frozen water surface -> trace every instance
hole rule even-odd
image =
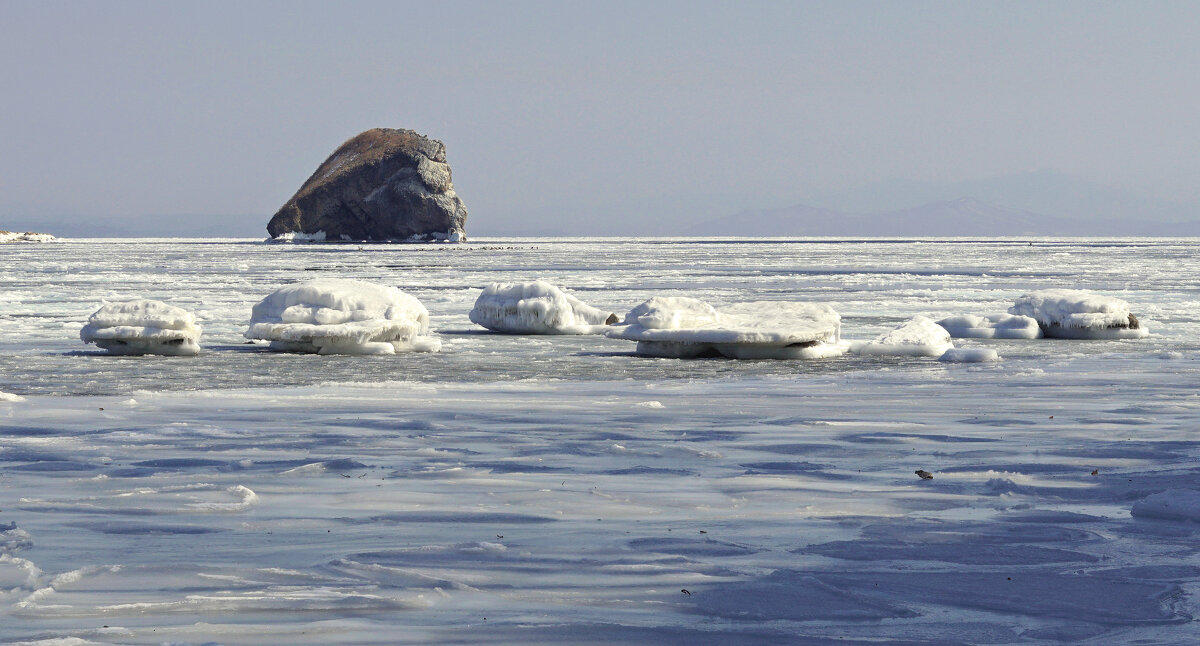
[[[1046,239],[937,241],[511,239],[456,245],[270,245],[246,241],[94,240],[0,247],[0,527],[0,643],[363,643],[1185,643],[1200,639],[1195,622],[1200,574],[1200,436],[1200,279],[1200,241]],[[636,357],[629,342],[598,337],[528,337],[487,334],[466,317],[484,285],[535,278],[565,287],[596,307],[621,313],[655,295],[688,295],[720,307],[749,300],[829,303],[842,317],[842,338],[867,341],[913,318],[1002,313],[1019,295],[1040,289],[1075,288],[1126,300],[1153,333],[1142,340],[965,339],[959,347],[997,350],[1003,362],[959,365],[925,357],[847,357],[805,361],[672,360]],[[363,357],[282,355],[243,342],[251,307],[279,286],[316,277],[352,278],[396,287],[426,304],[442,353]],[[112,357],[81,344],[78,329],[101,302],[150,297],[193,311],[206,334],[198,357]]]

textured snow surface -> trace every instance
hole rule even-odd
[[[417,299],[393,287],[345,279],[319,279],[281,288],[254,306],[246,338],[268,340],[275,350],[324,354],[390,354],[409,351],[436,351],[440,345],[435,339],[418,337],[429,331],[428,311]]]
[[[501,239],[454,245],[279,245],[258,241],[105,239],[0,247],[0,390],[24,399],[0,402],[0,643],[189,644],[1189,644],[1200,640],[1200,522],[1191,520],[1200,474],[1200,318],[1196,317],[1200,240],[1035,239],[958,241]],[[519,282],[533,274],[565,286],[599,309],[621,312],[656,295],[687,294],[725,313],[733,302],[826,302],[840,314],[843,337],[870,340],[914,318],[1002,312],[1021,295],[1066,284],[1127,299],[1156,334],[1141,340],[972,339],[956,351],[995,350],[1003,362],[961,363],[848,354],[820,361],[685,361],[634,356],[632,341],[596,336],[489,335],[467,317],[481,290],[491,282]],[[242,337],[253,305],[279,287],[318,277],[349,278],[398,288],[423,302],[445,352],[372,356],[278,354]],[[99,304],[142,297],[186,305],[204,328],[204,352],[194,358],[116,357],[80,348],[78,326]]]
[[[509,283],[492,283],[481,292],[469,314],[472,322],[494,331],[518,334],[597,334],[602,332],[607,322],[615,319],[615,314],[589,306],[576,297],[547,282],[540,281]]]
[[[668,358],[692,358],[716,355],[740,359],[808,359],[838,356],[845,353],[849,346],[839,340],[840,317],[829,305],[775,301],[735,303],[718,311],[707,303],[690,297],[655,297],[637,306],[626,315],[624,325],[605,330],[607,337],[638,341],[637,354]]]
[[[93,343],[113,354],[134,355],[154,354],[163,355],[193,356],[199,353],[200,347],[198,342],[202,331],[196,324],[193,314],[184,309],[154,300],[139,299],[130,301],[106,304],[92,314],[78,334],[84,343]]]
[[[937,323],[949,332],[952,338],[1009,339],[1035,339],[1043,337],[1037,320],[1029,316],[1005,314],[981,316],[967,314],[943,319]]]
[[[1050,289],[1023,294],[1009,310],[1010,314],[1028,316],[1037,320],[1046,336],[1069,338],[1145,338],[1149,332],[1143,324],[1133,328],[1129,304],[1121,299],[1084,291],[1064,289]]]
[[[854,351],[858,354],[869,356],[919,356],[939,357],[954,348],[949,332],[925,316],[917,316],[895,329],[880,335],[872,341],[854,346]]]

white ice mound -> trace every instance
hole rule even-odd
[[[1150,495],[1134,503],[1130,512],[1134,517],[1178,521],[1200,522],[1200,491],[1185,489],[1172,489]]]
[[[972,363],[995,362],[1001,360],[998,354],[995,350],[988,348],[951,348],[943,353],[938,360],[942,362],[953,363]]]
[[[829,305],[785,302],[752,302],[736,304],[718,311],[703,301],[685,297],[655,297],[634,308],[625,318],[625,324],[604,330],[607,337],[637,341],[637,354],[648,356],[682,358],[721,356],[740,359],[808,359],[838,356],[848,351],[848,344],[840,340],[840,317]]]
[[[1029,316],[1004,314],[998,314],[985,317],[967,315],[952,317],[940,320],[938,324],[949,332],[952,338],[961,338],[1034,339],[1042,337],[1042,332],[1037,320]]]
[[[617,322],[617,315],[587,305],[574,296],[549,283],[539,280],[525,283],[493,283],[485,288],[478,298],[469,315],[470,321],[494,331],[517,334],[600,334],[605,326]]]
[[[395,288],[358,281],[341,279],[319,279],[281,288],[254,306],[249,328],[245,334],[246,338],[268,340],[272,350],[326,354],[393,354],[399,352],[440,350],[440,343],[435,339],[420,336],[429,331],[428,311],[417,299]]]
[[[1008,311],[1012,314],[1028,316],[1036,319],[1046,337],[1085,339],[1118,339],[1141,338],[1148,336],[1148,331],[1130,311],[1129,304],[1122,300],[1079,290],[1053,289],[1029,293],[1020,297]]]
[[[949,332],[927,317],[918,316],[891,331],[881,335],[869,342],[856,346],[855,352],[862,355],[877,356],[919,356],[940,357],[950,350],[954,348]]]
[[[79,333],[84,343],[93,343],[113,354],[132,355],[150,354],[180,356],[198,355],[200,348],[198,342],[202,329],[195,324],[194,316],[186,310],[159,301],[139,299],[125,302],[107,304],[92,314]]]

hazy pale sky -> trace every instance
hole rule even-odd
[[[808,196],[895,178],[949,182],[1047,168],[1174,202],[1200,198],[1200,6],[1194,2],[310,2],[0,2],[0,89],[0,208],[40,208],[101,215],[256,214],[265,222],[336,146],[365,128],[407,127],[446,142],[456,188],[470,209],[469,230],[536,229],[546,223],[711,215],[804,202]]]

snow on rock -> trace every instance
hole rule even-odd
[[[1036,319],[1046,337],[1085,339],[1118,339],[1141,338],[1148,336],[1148,331],[1130,311],[1129,304],[1122,300],[1079,290],[1053,289],[1033,292],[1020,297],[1008,311],[1012,314],[1028,316]]]
[[[919,356],[940,357],[954,348],[949,332],[927,317],[918,316],[891,331],[881,335],[869,342],[857,345],[854,349],[857,354],[873,356]]]
[[[150,354],[180,356],[191,356],[199,353],[200,347],[198,343],[202,329],[196,325],[193,314],[181,308],[154,300],[139,299],[130,301],[106,304],[91,315],[80,331],[80,339],[86,343],[93,343],[113,354],[130,355]]]
[[[56,240],[55,236],[50,234],[29,232],[12,232],[0,230],[0,243],[23,242],[47,242]]]
[[[952,338],[965,338],[1034,339],[1042,337],[1042,332],[1037,320],[1029,316],[1005,314],[1001,314],[982,317],[968,314],[939,320],[938,324],[949,332]]]
[[[998,354],[995,350],[987,348],[952,348],[947,350],[939,357],[939,361],[951,363],[971,363],[994,362],[1001,360]]]
[[[423,335],[429,331],[429,317],[426,308],[415,298],[393,287],[345,279],[318,279],[281,288],[253,307],[249,328],[245,334],[246,338],[268,340],[272,350],[324,354],[393,354],[399,352],[440,350],[440,341]]]
[[[327,236],[324,230],[311,233],[306,233],[298,231],[290,231],[282,233],[268,240],[276,242],[321,242],[326,241]]]
[[[751,302],[736,304],[719,311],[703,301],[686,297],[655,297],[634,308],[625,318],[624,324],[605,330],[607,337],[637,341],[637,353],[646,356],[681,358],[720,356],[741,359],[807,359],[839,356],[848,350],[848,344],[840,340],[840,317],[829,305],[785,302]]]
[[[601,334],[605,326],[617,322],[617,315],[587,305],[574,296],[549,283],[539,280],[525,283],[492,283],[482,291],[469,315],[471,321],[493,331],[518,334]]]
[[[1170,489],[1146,497],[1134,503],[1130,513],[1135,517],[1165,520],[1200,522],[1200,491],[1185,489]]]

